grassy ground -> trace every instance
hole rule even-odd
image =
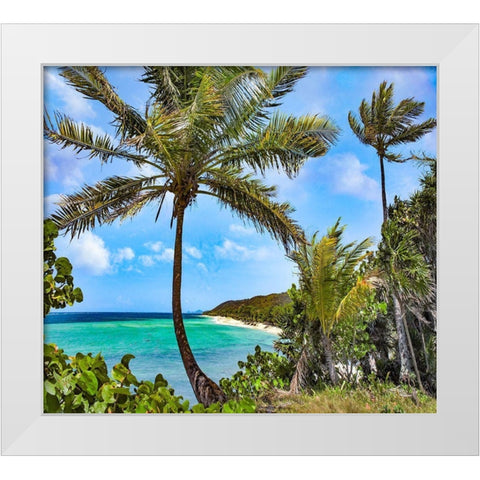
[[[291,395],[285,392],[276,394],[259,406],[260,411],[276,413],[436,413],[436,399],[408,387],[397,387],[392,384],[377,384],[373,386],[350,388],[328,387],[320,391],[309,394]]]

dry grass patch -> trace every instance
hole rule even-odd
[[[280,392],[269,398],[267,402],[259,406],[259,411],[278,413],[436,413],[436,399],[420,393],[413,389],[406,387],[397,387],[384,385],[379,388],[378,384],[375,388],[363,388],[345,389],[328,387],[321,391],[310,394],[291,395],[285,392]]]

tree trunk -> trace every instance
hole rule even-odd
[[[203,373],[196,361],[189,345],[184,326],[181,305],[182,258],[182,245],[184,213],[185,207],[177,205],[176,234],[175,241],[173,271],[172,304],[173,319],[176,338],[184,366],[188,377],[195,395],[198,401],[207,407],[216,402],[223,403],[227,400],[221,388]]]
[[[289,392],[292,394],[298,394],[305,385],[305,379],[307,372],[308,365],[307,360],[307,348],[305,343],[298,361],[296,365],[295,372],[290,383],[290,388]]]
[[[369,352],[368,355],[368,365],[371,373],[373,373],[376,377],[378,374],[378,370],[375,357],[373,354],[374,353]]]
[[[402,310],[402,319],[410,351],[412,363],[413,363],[414,370],[416,375],[419,387],[422,392],[425,393],[425,392],[421,379],[416,360],[415,352],[413,348],[413,346],[410,335],[407,322],[405,313]]]
[[[384,164],[384,157],[380,155],[380,159],[381,181],[382,200],[383,214],[383,223],[387,222],[388,214],[386,195],[385,177]]]
[[[399,299],[394,293],[392,296],[397,335],[398,339],[398,349],[400,360],[400,382],[408,382],[410,375],[412,372],[412,368],[407,340],[407,336],[403,319],[403,311]]]
[[[333,360],[332,350],[330,338],[324,334],[323,337],[323,342],[325,357],[330,379],[333,385],[337,385],[338,379]]]

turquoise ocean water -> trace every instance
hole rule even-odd
[[[54,343],[69,355],[74,355],[78,352],[95,354],[101,352],[104,357],[110,373],[113,365],[119,362],[124,354],[130,353],[136,356],[130,363],[130,367],[134,375],[140,380],[153,380],[158,373],[162,373],[177,394],[191,401],[191,406],[197,402],[185,373],[176,342],[171,314],[165,313],[86,313],[54,312],[45,317],[44,332],[45,343]],[[246,359],[247,354],[253,353],[256,345],[260,345],[262,350],[273,351],[273,342],[277,337],[269,332],[248,328],[217,324],[212,318],[185,314],[184,321],[190,345],[200,367],[209,377],[218,382],[223,377],[229,377],[238,370],[237,361]]]

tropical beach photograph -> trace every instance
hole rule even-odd
[[[153,414],[426,413],[437,412],[437,68],[431,66],[56,66],[43,67],[44,253],[44,375],[43,404],[45,413]]]

